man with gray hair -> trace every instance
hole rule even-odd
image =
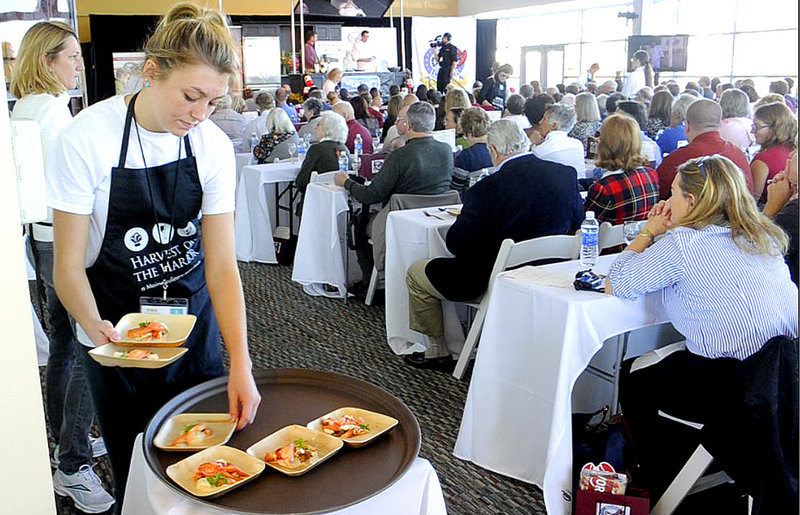
[[[667,200],[671,195],[671,187],[677,173],[678,167],[690,159],[717,154],[727,157],[739,168],[744,175],[748,190],[753,191],[752,175],[748,161],[744,153],[735,145],[723,139],[720,134],[722,118],[722,110],[718,103],[709,99],[700,99],[692,103],[686,112],[686,134],[689,144],[676,150],[667,156],[657,170],[659,178],[659,190],[661,200]]]
[[[664,155],[672,152],[679,147],[688,143],[686,136],[685,129],[686,114],[688,109],[698,98],[689,94],[682,94],[672,101],[670,128],[666,130],[655,140]]]
[[[598,90],[600,94],[609,95],[615,93],[617,89],[617,85],[615,81],[610,80],[605,82],[600,86]]]
[[[530,139],[534,146],[533,153],[541,159],[560,163],[574,168],[579,178],[583,178],[585,174],[584,145],[579,139],[569,137],[568,134],[576,123],[576,115],[574,107],[557,103],[547,106],[544,116],[539,124],[539,130],[531,132]]]
[[[355,200],[363,204],[386,204],[393,194],[437,195],[448,191],[454,166],[453,153],[449,145],[434,139],[431,134],[435,124],[435,111],[428,102],[417,102],[408,107],[406,115],[408,127],[407,132],[408,142],[387,156],[379,174],[375,176],[369,185],[363,185],[351,179],[344,173],[336,174],[334,181],[338,186],[343,186]],[[366,279],[370,277],[372,269],[371,252],[359,252],[359,263]]]
[[[243,133],[247,125],[247,119],[241,114],[232,109],[233,101],[230,94],[225,94],[219,101],[214,112],[208,117],[217,124],[228,136],[232,141],[235,147],[240,147],[243,137]]]
[[[579,228],[584,215],[575,170],[557,163],[541,160],[527,151],[529,143],[525,134],[513,121],[501,119],[491,124],[487,137],[489,152],[497,171],[477,183],[466,192],[461,213],[447,233],[446,245],[454,257],[421,260],[412,264],[407,273],[409,296],[410,329],[426,334],[429,346],[425,352],[408,355],[404,360],[411,366],[449,372],[454,368],[453,358],[462,351],[444,340],[441,300],[461,302],[472,301],[485,293],[493,265],[503,240],[509,238],[518,242],[549,235],[572,234]]]

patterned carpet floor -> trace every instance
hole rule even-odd
[[[362,302],[338,300],[308,296],[297,283],[290,282],[291,266],[240,263],[246,303],[250,350],[255,368],[302,368],[332,371],[354,376],[376,384],[402,399],[418,419],[423,436],[420,456],[430,461],[438,473],[449,514],[545,514],[541,490],[537,487],[499,475],[452,456],[468,388],[469,375],[460,382],[448,374],[411,368],[390,350],[386,342],[383,305],[367,307]],[[95,461],[95,469],[107,487],[110,483],[110,469],[105,457]],[[80,513],[70,499],[56,496],[59,514]]]

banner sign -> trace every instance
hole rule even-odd
[[[413,80],[415,85],[423,84],[430,88],[435,89],[439,67],[438,58],[439,46],[432,47],[431,43],[440,39],[445,32],[449,32],[452,36],[452,43],[458,50],[458,61],[451,81],[456,85],[470,91],[475,80],[476,70],[476,20],[473,16],[457,17],[414,17],[412,22],[412,60]]]
[[[380,77],[377,75],[344,75],[341,81],[341,88],[345,89],[354,94],[360,85],[364,84],[371,89],[373,87],[380,90],[381,84]]]

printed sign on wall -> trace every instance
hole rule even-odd
[[[439,70],[438,55],[440,46],[431,46],[431,44],[441,40],[441,36],[448,31],[452,36],[452,43],[458,50],[458,60],[451,81],[458,86],[470,91],[475,80],[476,68],[475,58],[476,50],[476,21],[474,17],[413,17],[412,28],[412,39],[413,79],[415,85],[423,84],[430,88],[436,88],[437,75]]]

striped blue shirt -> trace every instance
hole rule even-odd
[[[727,227],[710,226],[700,230],[680,227],[670,231],[642,253],[623,251],[610,268],[608,275],[615,297],[634,299],[649,292],[662,291],[664,305],[675,328],[686,337],[687,347],[692,353],[709,358],[730,357],[741,360],[758,351],[767,340],[777,335],[798,336],[798,289],[790,278],[789,271],[782,256],[753,255],[742,252],[735,244]]]

